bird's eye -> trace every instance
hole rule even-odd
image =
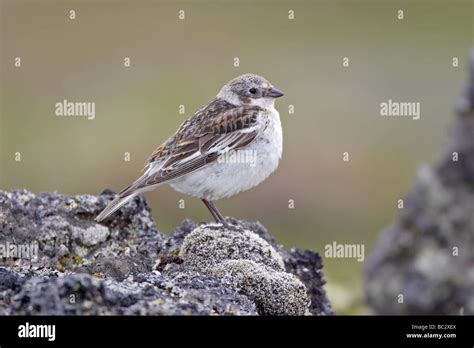
[[[257,91],[257,89],[256,88],[253,88],[249,89],[249,91],[251,94],[255,94]]]

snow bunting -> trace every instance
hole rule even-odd
[[[232,80],[222,87],[217,96],[187,119],[176,132],[154,151],[147,161],[144,174],[131,184],[122,190],[117,195],[95,219],[101,221],[113,213],[137,195],[153,189],[162,184],[167,183],[178,191],[201,199],[209,210],[216,222],[227,225],[222,215],[212,201],[234,195],[258,185],[270,175],[277,167],[282,154],[282,128],[278,111],[274,107],[275,99],[285,95],[263,77],[252,74],[245,74]]]

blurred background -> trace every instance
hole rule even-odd
[[[57,190],[65,194],[99,194],[105,187],[118,191],[138,177],[146,159],[195,110],[214,97],[223,84],[240,74],[251,72],[264,76],[286,94],[277,103],[284,129],[284,153],[279,169],[258,188],[216,203],[224,214],[247,220],[260,220],[285,248],[296,247],[319,251],[324,257],[324,246],[335,242],[364,244],[367,257],[379,233],[398,213],[397,200],[405,196],[421,163],[433,163],[446,142],[454,103],[465,80],[468,49],[473,42],[472,1],[129,1],[2,1],[1,34],[2,101],[0,189],[24,188],[36,192]],[[367,313],[362,294],[362,263],[352,259],[324,259],[328,294],[338,314]],[[203,203],[164,186],[146,195],[159,229],[168,234],[184,217],[204,222],[211,218]],[[380,117],[379,104],[387,100],[421,102],[421,119]],[[55,103],[64,101],[96,103],[96,118],[55,116]],[[452,67],[452,57],[459,57],[459,67]],[[15,56],[21,58],[21,68],[14,66]],[[124,57],[130,57],[131,67],[124,67]],[[343,152],[349,152],[350,162],[343,162]],[[69,10],[76,10],[76,19],[69,19]],[[399,9],[404,10],[404,20],[397,19]],[[185,20],[178,20],[179,10],[184,10]],[[349,57],[349,67],[343,67],[343,57]],[[179,199],[185,200],[185,209],[179,209]],[[179,105],[185,105],[185,115],[179,113]],[[15,152],[21,152],[21,161],[15,161]],[[294,21],[287,18],[290,10],[294,11]],[[289,209],[289,200],[294,200],[294,209]],[[241,66],[233,66],[237,56]]]

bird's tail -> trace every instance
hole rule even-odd
[[[112,214],[117,210],[121,208],[122,206],[135,197],[138,193],[139,192],[136,192],[126,196],[123,196],[119,194],[111,201],[108,204],[105,208],[95,219],[98,223],[99,222],[103,220]]]
[[[130,185],[121,190],[117,195],[105,208],[95,219],[98,223],[103,220],[112,214],[121,207],[132,199],[137,195],[151,190],[157,187],[161,182],[156,181],[152,184],[147,183],[151,174],[156,173],[155,167],[159,169],[159,167],[164,162],[160,162],[154,166],[150,165],[147,171],[140,177]],[[155,171],[152,171],[150,175],[150,169]]]

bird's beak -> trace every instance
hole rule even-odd
[[[272,87],[268,90],[267,95],[269,97],[277,98],[285,95],[284,94],[284,93],[277,89],[273,87]]]

